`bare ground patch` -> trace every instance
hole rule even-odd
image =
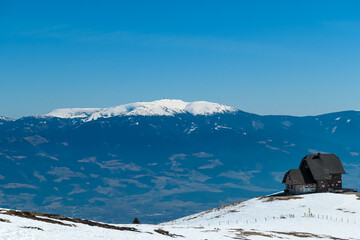
[[[300,196],[290,195],[288,196],[264,196],[258,197],[258,199],[263,201],[264,202],[270,202],[280,200],[287,200],[298,199],[302,199],[304,198]]]
[[[319,235],[310,233],[302,232],[285,232],[271,231],[271,232],[279,234],[293,236],[303,238],[322,238],[336,240],[345,240],[347,239],[338,238],[326,235]]]
[[[10,221],[9,220],[0,218],[0,222],[10,223]]]
[[[221,230],[218,228],[213,228],[215,229],[210,229],[202,231],[203,232],[218,232]]]
[[[24,226],[20,228],[32,229],[37,230],[44,231],[44,230],[38,227],[27,226]]]
[[[3,214],[20,217],[30,219],[44,222],[61,225],[66,226],[71,226],[69,227],[75,226],[72,224],[67,224],[60,221],[55,220],[47,218],[40,218],[37,216],[43,216],[39,214],[33,212],[23,211],[9,210],[5,212],[3,212]]]
[[[235,231],[236,236],[235,239],[248,239],[245,237],[252,236],[260,236],[270,238],[274,238],[275,236],[278,240],[280,238],[276,236],[271,234],[268,234],[256,231],[247,231],[243,229],[239,228],[237,229],[230,229],[234,231]]]
[[[233,209],[233,210],[228,211],[228,213],[232,213],[239,212],[239,211]]]
[[[76,225],[74,224],[70,224],[62,222],[62,221],[66,221],[68,222],[84,224],[86,225],[99,227],[109,229],[124,231],[129,231],[140,232],[139,230],[133,227],[121,227],[103,223],[96,222],[88,220],[81,219],[75,218],[70,218],[65,216],[53,214],[48,214],[40,213],[25,211],[8,210],[4,212],[1,213],[3,214],[21,217],[39,221],[66,226],[72,227],[76,227]]]
[[[349,194],[356,195],[357,196],[357,200],[360,200],[360,193],[358,192],[346,192],[342,194]]]
[[[337,208],[336,210],[341,211],[345,213],[353,213],[353,214],[356,212],[346,210],[341,208]]]
[[[160,228],[159,229],[155,229],[154,231],[160,234],[165,235],[171,237],[185,237],[182,235],[173,234],[168,231],[164,230]]]

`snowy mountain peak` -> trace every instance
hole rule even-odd
[[[239,111],[236,109],[225,105],[203,101],[185,102],[181,100],[169,99],[160,100],[149,102],[138,102],[107,108],[75,108],[57,109],[45,115],[46,116],[64,118],[86,118],[87,121],[95,120],[99,118],[106,118],[116,116],[130,116],[134,115],[147,116],[174,116],[175,114],[188,113],[195,115],[210,115],[218,113],[233,112]]]
[[[6,117],[0,116],[0,120],[9,121],[13,120],[11,119]]]
[[[56,109],[45,115],[48,116],[63,118],[83,118],[88,117],[95,112],[102,110],[101,108],[66,108],[62,109]]]

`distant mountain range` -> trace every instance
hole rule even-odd
[[[261,116],[216,103],[198,102],[187,103],[180,100],[165,99],[160,101],[134,103],[111,108],[83,108],[59,109],[43,116],[31,116],[13,120],[0,116],[0,206],[4,207],[54,213],[108,222],[127,223],[137,217],[143,222],[160,222],[180,217],[221,205],[284,189],[281,183],[284,172],[291,168],[297,168],[302,157],[309,153],[330,152],[340,157],[348,174],[344,176],[344,187],[359,188],[360,170],[360,111],[349,111],[304,117],[282,116]]]

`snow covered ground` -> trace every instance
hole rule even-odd
[[[156,240],[177,238],[182,239],[266,239],[360,239],[360,194],[344,194],[322,193],[297,196],[260,197],[210,210],[158,225],[144,224],[139,225],[127,224],[112,225],[92,222],[84,220],[76,220],[64,217],[29,213],[14,212],[4,209],[0,210],[0,239],[35,239],[40,240],[45,239],[60,240],[71,239],[130,239],[152,239]]]
[[[294,196],[287,196],[259,197],[242,202],[221,207],[197,214],[186,217],[166,223],[173,226],[178,225],[203,226],[207,227],[216,226],[222,228],[226,227],[241,228],[247,231],[254,230],[270,235],[277,235],[279,239],[283,235],[288,237],[292,236],[291,232],[306,233],[313,234],[327,238],[334,237],[348,239],[360,239],[360,195],[352,194],[316,193],[318,194],[313,194]],[[279,235],[279,232],[285,233]],[[315,239],[320,237],[314,237]]]

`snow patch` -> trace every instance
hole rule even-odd
[[[233,129],[231,127],[221,126],[219,125],[215,127],[215,130],[224,129]]]
[[[282,124],[283,125],[287,127],[289,127],[293,124],[289,121],[283,121]]]
[[[332,134],[335,133],[335,132],[337,128],[337,126],[336,126],[332,128]]]
[[[258,121],[252,121],[252,125],[255,130],[263,129],[264,128],[264,124],[262,122]]]

